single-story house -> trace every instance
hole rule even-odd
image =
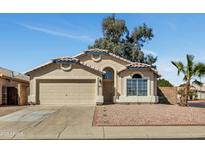
[[[19,73],[0,67],[0,105],[24,105],[28,102],[27,99],[29,83],[29,77]]]
[[[149,65],[142,63],[135,63],[116,55],[106,50],[98,49],[89,49],[73,57],[63,57],[54,59],[45,64],[28,71],[26,75],[30,76],[30,88],[29,101],[38,104],[48,104],[52,105],[61,104],[81,104],[90,105],[112,103],[158,103],[157,88],[157,79],[159,76],[158,72]]]
[[[205,84],[201,85],[203,86],[196,85],[192,85],[194,86],[194,90],[195,90],[197,95],[197,99],[205,99]]]
[[[193,100],[197,99],[201,100],[205,100],[205,85],[203,82],[201,86],[200,85],[192,84],[190,88],[190,93],[193,95],[188,99]],[[181,95],[180,93],[179,95],[179,92],[183,91],[184,87],[183,86],[180,86],[177,88],[177,92],[178,90],[178,96],[177,96],[180,101]]]

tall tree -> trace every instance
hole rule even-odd
[[[168,80],[164,79],[158,79],[157,82],[157,86],[162,87],[173,87],[173,86]]]
[[[185,89],[185,96],[184,105],[188,106],[188,98],[189,96],[191,83],[194,84],[196,84],[202,86],[202,83],[196,79],[203,77],[201,76],[205,76],[205,64],[200,62],[199,63],[195,63],[194,60],[194,56],[192,55],[188,55],[187,53],[186,57],[187,63],[186,65],[179,61],[171,61],[172,64],[176,67],[178,71],[178,74],[179,76],[181,72],[184,75],[183,80],[184,81],[185,81],[184,87]]]
[[[156,65],[153,64],[156,63],[157,59],[157,57],[153,57],[151,54],[148,54],[144,59],[145,63],[149,64],[150,65],[154,68],[156,68]]]
[[[105,18],[102,22],[103,37],[95,40],[94,44],[89,46],[88,48],[97,48],[106,49],[115,54],[123,57],[131,61],[136,62],[144,62],[154,66],[153,64],[157,61],[157,58],[150,54],[150,55],[145,56],[141,49],[144,45],[145,43],[149,41],[154,37],[152,28],[150,28],[145,24],[142,25],[134,28],[134,29],[131,33],[127,28],[125,20],[119,19],[114,15]]]

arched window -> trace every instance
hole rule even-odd
[[[112,80],[114,79],[114,71],[110,68],[106,68],[105,70],[104,68],[105,74],[103,75],[103,79],[107,79]]]
[[[143,77],[139,74],[134,74],[132,77],[134,79],[141,78]]]
[[[104,79],[113,79],[113,72],[111,70],[107,70],[104,75],[103,78]]]

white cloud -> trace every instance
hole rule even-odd
[[[64,32],[56,30],[46,28],[35,26],[30,25],[26,24],[19,24],[22,26],[28,29],[35,31],[46,33],[51,35],[63,37],[71,39],[76,39],[82,41],[87,41],[92,42],[94,39],[89,36],[83,35],[74,35],[67,32]]]

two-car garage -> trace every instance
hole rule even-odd
[[[99,80],[102,80],[103,72],[99,70],[84,63],[82,63],[75,59],[71,58],[59,58],[58,62],[54,61],[48,63],[42,66],[36,68],[27,73],[30,77],[30,88],[29,95],[28,99],[31,104],[52,105],[91,105],[93,106],[102,101],[103,98],[99,96],[101,93],[102,86],[99,84]]]
[[[73,104],[77,105],[84,104],[89,105],[93,105],[95,104],[96,88],[96,81],[92,79],[87,80],[77,79],[74,80],[70,79],[48,79],[46,80],[39,80],[37,83],[37,98],[39,103],[45,105],[62,105],[60,104],[67,105],[73,105]]]

